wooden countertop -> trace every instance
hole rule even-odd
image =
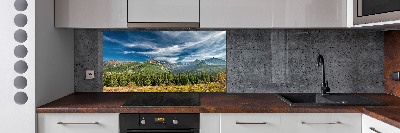
[[[120,106],[134,94],[132,93],[74,93],[42,106],[36,109],[36,113],[363,113],[400,128],[400,98],[398,97],[386,94],[359,94],[361,95],[384,103],[388,106],[372,107],[374,106],[299,106],[291,107],[271,93],[200,93],[200,106],[187,106],[165,107],[122,107]]]

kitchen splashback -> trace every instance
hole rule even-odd
[[[103,92],[226,92],[226,31],[104,31],[103,34]]]
[[[330,30],[326,29],[322,30],[316,30],[310,29],[304,30],[292,29],[288,30],[270,29],[212,29],[213,31],[218,30],[226,31],[226,35],[227,42],[226,46],[227,76],[227,93],[250,93],[255,92],[260,93],[265,92],[272,93],[276,92],[283,93],[288,93],[297,92],[301,93],[312,92],[319,92],[322,80],[321,68],[316,66],[318,52],[325,57],[326,77],[332,92],[341,93],[384,93],[384,32],[373,30]],[[108,29],[75,29],[75,92],[103,92],[102,75],[102,53],[103,31],[111,31]],[[95,70],[95,79],[89,80],[85,80],[85,71],[89,69]]]

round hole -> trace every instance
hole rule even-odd
[[[27,54],[28,51],[26,47],[22,45],[19,45],[15,47],[14,51],[14,55],[19,58],[24,58]]]
[[[22,105],[26,103],[28,99],[28,97],[26,93],[22,92],[18,92],[14,95],[14,99],[15,103],[20,104],[18,105]]]
[[[20,29],[18,30],[14,33],[14,38],[17,42],[22,43],[26,41],[27,39],[27,34],[25,30]]]
[[[26,0],[17,0],[14,2],[14,6],[17,11],[23,11],[27,9],[28,4]]]
[[[14,69],[17,73],[21,74],[26,72],[28,68],[28,66],[26,62],[21,60],[19,61],[17,61],[14,65]]]
[[[19,76],[15,78],[14,81],[14,86],[18,89],[24,89],[27,85],[27,79],[26,78],[22,76]]]
[[[24,27],[27,23],[27,16],[23,14],[17,14],[14,18],[14,22],[16,26],[20,27]]]

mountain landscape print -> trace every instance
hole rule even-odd
[[[106,92],[226,92],[226,31],[103,31],[103,91]]]

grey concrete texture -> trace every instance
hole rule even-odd
[[[227,29],[227,93],[315,93],[320,92],[320,85],[322,81],[322,77],[321,68],[316,66],[318,53],[324,56],[325,60],[326,78],[333,93],[383,93],[384,75],[384,35],[382,31],[370,30],[326,29],[235,29]],[[105,29],[77,29],[75,32],[75,92],[102,92],[102,32]],[[95,70],[95,79],[91,80],[85,80],[85,73],[86,69]],[[225,30],[223,29],[200,29],[203,30]]]

